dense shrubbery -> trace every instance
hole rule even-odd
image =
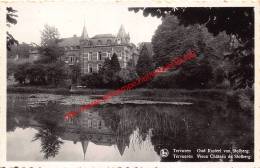
[[[88,74],[81,77],[81,85],[86,86],[89,88],[101,88],[103,87],[102,76],[100,74],[96,73],[91,73],[93,74]]]
[[[18,65],[16,69],[14,71],[14,77],[20,84],[24,84],[26,80],[27,76],[27,69],[29,64],[20,64],[22,65]]]
[[[27,80],[31,85],[53,85],[57,86],[58,85],[65,80],[68,76],[66,72],[66,69],[64,64],[60,62],[55,62],[57,63],[49,64],[39,64],[41,63],[33,64],[29,64],[29,63],[18,65],[18,66],[14,72],[14,76],[17,81],[21,84],[25,84]]]

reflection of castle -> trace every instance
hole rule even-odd
[[[129,147],[130,140],[128,135],[118,135],[108,126],[106,126],[104,120],[99,116],[97,112],[83,112],[78,116],[72,119],[68,120],[64,123],[66,128],[66,130],[62,136],[61,134],[61,139],[72,141],[73,141],[75,145],[77,142],[81,142],[83,150],[84,155],[84,159],[86,153],[89,142],[91,142],[97,145],[102,145],[107,146],[116,145],[118,149],[121,156],[122,156],[127,146]]]

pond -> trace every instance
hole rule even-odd
[[[91,96],[69,95],[39,94],[8,94],[7,101],[7,160],[12,161],[253,161],[254,140],[253,131],[253,112],[244,110],[239,106],[235,100],[230,101],[225,98],[221,101],[205,101],[201,100],[192,102],[188,101],[178,102],[163,102],[139,101],[128,102],[124,103],[118,98],[116,102],[104,104],[80,113],[78,116],[68,120],[64,120],[65,113],[76,109],[92,100]],[[229,150],[231,151],[227,156],[223,150]],[[228,157],[229,154],[233,155],[233,158]]]

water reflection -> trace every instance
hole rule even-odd
[[[77,159],[95,160],[126,161],[208,161],[210,159],[199,160],[195,157],[191,158],[179,158],[173,157],[172,149],[190,149],[192,154],[196,157],[196,149],[210,148],[215,149],[219,148],[226,149],[240,148],[253,150],[253,118],[250,112],[246,113],[238,106],[233,104],[211,104],[201,101],[189,106],[169,105],[136,105],[130,104],[110,105],[108,104],[97,107],[85,112],[70,120],[64,121],[63,116],[65,112],[78,108],[78,105],[66,105],[62,104],[57,101],[48,101],[42,104],[35,106],[28,106],[30,100],[26,98],[19,98],[15,95],[9,95],[8,99],[7,120],[7,132],[15,134],[7,140],[11,142],[23,138],[16,133],[17,128],[33,128],[38,131],[31,137],[31,141],[25,145],[29,148],[23,150],[30,150],[30,144],[39,141],[40,143],[40,149],[44,159],[55,160],[77,160],[70,154],[75,153],[83,157]],[[8,160],[14,160],[14,149],[12,143],[8,143]],[[169,157],[161,158],[160,153],[161,149],[169,149],[170,153]],[[223,159],[216,158],[209,161],[231,161],[229,159]],[[78,143],[81,145],[80,155],[77,148]],[[246,159],[238,161],[252,161],[253,157],[251,160]],[[74,146],[69,144],[69,142],[73,142]],[[244,125],[239,124],[243,121]]]

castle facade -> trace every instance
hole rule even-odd
[[[80,37],[75,36],[68,38],[64,38],[59,42],[59,46],[65,50],[64,54],[62,58],[67,64],[71,65],[80,64],[81,75],[97,72],[102,66],[106,58],[111,58],[114,53],[117,55],[121,68],[126,68],[130,61],[135,62],[138,55],[136,47],[133,43],[130,43],[130,35],[125,30],[122,24],[116,36],[111,34],[98,34],[93,37],[89,38],[85,25],[84,25],[82,33]]]

